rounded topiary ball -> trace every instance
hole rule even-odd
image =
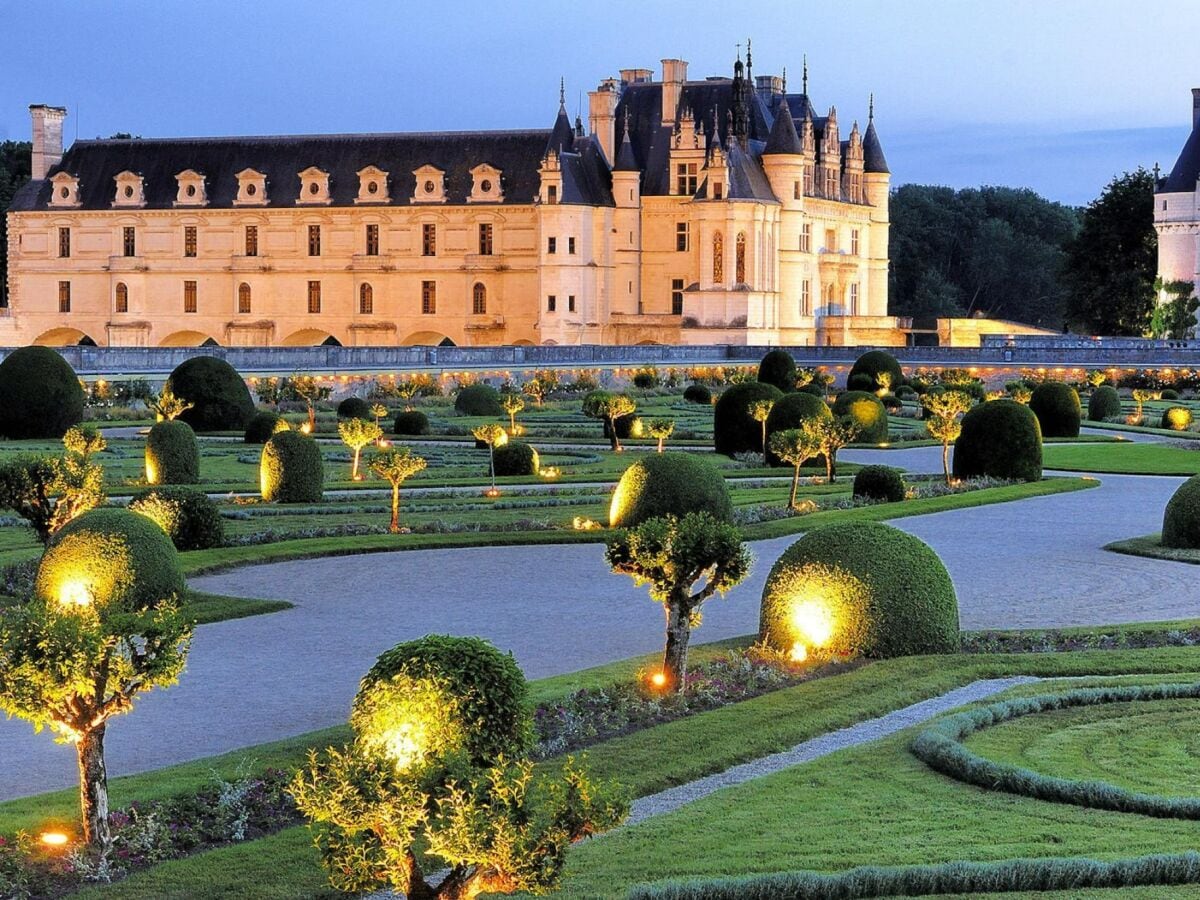
[[[462,753],[476,766],[490,766],[500,757],[521,758],[533,742],[526,680],[513,657],[480,638],[431,635],[395,646],[381,655],[362,680],[352,707],[350,722],[359,746],[393,760],[399,770],[444,764]]]
[[[360,419],[369,420],[373,419],[371,412],[371,405],[361,398],[352,396],[344,399],[337,405],[336,412],[337,417],[343,419]]]
[[[683,395],[685,401],[698,404],[711,404],[712,398],[711,390],[707,386],[700,384],[690,384],[685,389]]]
[[[394,433],[398,435],[423,435],[430,434],[430,424],[427,416],[420,411],[410,410],[397,413],[394,425]]]
[[[1161,428],[1179,431],[1185,430],[1193,423],[1193,414],[1189,408],[1181,406],[1173,406],[1164,411],[1161,423]]]
[[[732,520],[733,508],[729,492],[719,469],[695,453],[647,454],[626,468],[610,501],[609,527],[634,527],[651,518],[673,515],[681,517],[690,512],[707,512],[719,520],[727,522]]]
[[[878,522],[853,522],[818,528],[792,544],[774,564],[764,587],[760,612],[760,639],[778,650],[789,651],[796,643],[834,653],[886,658],[905,655],[956,652],[960,645],[958,608],[952,580],[935,552],[915,536]]]
[[[248,444],[263,444],[279,431],[290,430],[290,426],[284,418],[276,413],[268,411],[256,412],[251,418],[244,433],[244,442]]]
[[[762,451],[762,424],[750,416],[751,403],[762,400],[777,402],[783,398],[783,393],[775,386],[756,381],[733,385],[720,396],[714,410],[714,446],[717,452],[731,456],[740,452]]]
[[[850,391],[865,392],[874,392],[876,389],[876,383],[873,377],[866,373],[861,372],[853,374],[847,378],[846,390]]]
[[[1116,389],[1105,384],[1093,390],[1089,400],[1088,409],[1088,420],[1093,421],[1102,421],[1112,418],[1119,418],[1122,414],[1121,399]]]
[[[496,476],[522,476],[537,475],[540,470],[540,464],[539,455],[535,449],[527,443],[519,441],[511,441],[494,449],[493,462]]]
[[[889,502],[898,502],[904,500],[906,491],[901,473],[898,469],[881,465],[867,465],[857,472],[854,479],[852,493],[852,497]]]
[[[243,379],[230,364],[216,357],[198,356],[187,360],[174,369],[165,383],[177,397],[194,404],[177,417],[198,432],[230,430],[244,430],[255,411],[250,393]]]
[[[206,549],[222,546],[224,539],[223,519],[215,502],[201,491],[182,487],[161,487],[142,491],[131,500],[129,509],[152,520],[164,531],[178,550],[183,551]]]
[[[1200,474],[1187,479],[1176,491],[1165,506],[1161,538],[1162,545],[1171,548],[1200,548]]]
[[[804,421],[811,419],[829,420],[833,417],[828,405],[821,398],[807,392],[799,391],[787,395],[775,403],[767,419],[768,444],[772,434],[781,431],[799,428]],[[787,465],[768,449],[767,454],[767,463],[772,466]],[[811,466],[824,466],[824,455],[809,461]]]
[[[147,483],[152,485],[171,484],[197,484],[200,479],[200,452],[198,443],[192,428],[184,422],[177,420],[168,420],[157,423],[149,429],[145,442],[145,467]]]
[[[845,391],[838,395],[833,405],[832,414],[838,418],[848,416],[858,429],[854,442],[865,443],[883,443],[888,441],[889,435],[887,412],[879,398],[873,394],[862,391]]]
[[[82,421],[85,398],[83,389],[74,371],[62,356],[48,347],[30,346],[14,350],[0,362],[0,436],[12,439],[45,438],[61,438],[69,428]]]
[[[264,445],[260,466],[260,483],[262,499],[269,502],[318,502],[322,499],[324,474],[321,452],[315,440],[296,431],[284,431],[275,435]]]
[[[757,375],[757,381],[775,386],[784,393],[793,391],[795,387],[797,370],[793,356],[781,349],[773,349],[766,354],[760,362]]]
[[[959,478],[986,476],[997,478],[1036,481],[1042,478],[1042,439],[1037,417],[1025,406],[1012,400],[998,399],[975,406],[963,416],[960,435],[955,444],[952,473]]]
[[[1173,389],[1163,389],[1160,394],[1160,400],[1171,401],[1179,399],[1179,392]]]
[[[35,594],[49,602],[84,605],[92,603],[136,612],[184,591],[185,584],[176,549],[161,528],[146,517],[122,508],[99,508],[87,512],[66,524],[54,534],[38,568],[34,588]]]
[[[1082,414],[1079,396],[1076,390],[1069,385],[1059,382],[1043,382],[1034,388],[1028,405],[1037,417],[1043,437],[1075,437],[1079,435]]]
[[[888,373],[890,377],[889,384],[885,386],[890,390],[894,390],[904,382],[903,374],[900,364],[893,355],[881,350],[872,350],[863,354],[855,361],[848,374],[848,383],[858,375],[865,375],[871,379],[871,387],[866,389],[872,391],[885,387],[879,377],[881,373]]]
[[[454,405],[457,412],[465,416],[500,416],[504,414],[499,391],[490,385],[483,383],[478,383],[462,388],[457,394]]]

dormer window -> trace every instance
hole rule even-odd
[[[444,172],[431,165],[426,165],[414,170],[416,185],[413,201],[417,203],[446,203],[444,180]]]
[[[300,195],[297,201],[300,204],[310,205],[314,204],[327,205],[332,202],[329,191],[329,174],[315,167],[311,167],[299,173],[301,185]]]
[[[477,166],[470,170],[473,180],[472,191],[468,202],[483,203],[490,202],[495,203],[503,201],[503,194],[501,184],[501,171],[485,163]]]
[[[52,189],[49,206],[57,208],[71,208],[80,206],[78,178],[65,172],[60,172],[51,178]]]
[[[359,190],[355,202],[359,204],[370,203],[389,203],[388,173],[374,166],[368,166],[357,173],[359,180]]]
[[[141,207],[145,205],[143,179],[141,175],[130,171],[124,171],[114,177],[116,188],[113,207]]]
[[[176,175],[177,185],[177,196],[174,206],[204,206],[207,202],[204,176],[192,170],[188,169]]]
[[[238,191],[234,203],[243,206],[262,206],[267,204],[267,187],[265,175],[253,169],[246,169],[236,174],[238,185]]]

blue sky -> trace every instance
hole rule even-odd
[[[854,3],[746,2],[490,2],[347,0],[334,4],[270,0],[0,0],[0,139],[28,139],[28,103],[43,102],[69,106],[68,139],[128,131],[146,136],[430,130],[550,126],[556,107],[559,76],[564,76],[572,113],[579,96],[622,67],[658,67],[662,57],[687,58],[692,77],[729,73],[738,43],[752,37],[757,75],[788,69],[790,89],[798,89],[802,54],[808,54],[811,96],[820,109],[836,104],[840,120],[865,119],[868,93],[875,92],[877,124],[896,182],[1025,185],[1062,202],[1085,203],[1114,175],[1141,165],[1170,167],[1190,129],[1191,87],[1200,85],[1200,56],[1195,47],[1199,0],[1009,0],[858,0]]]

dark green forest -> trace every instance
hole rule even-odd
[[[5,215],[13,196],[18,188],[30,179],[31,168],[31,143],[6,141],[0,144],[0,300],[7,304],[7,225]]]

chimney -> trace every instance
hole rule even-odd
[[[631,68],[619,70],[621,85],[645,83],[650,82],[653,74],[652,70],[643,68]]]
[[[617,83],[612,79],[607,79],[598,86],[596,91],[589,92],[589,129],[597,138],[610,165],[615,159],[615,116],[619,95]]]
[[[32,122],[32,180],[41,180],[45,178],[49,170],[61,162],[63,155],[63,122],[67,114],[66,108],[38,104],[29,106]]]
[[[674,126],[683,85],[687,78],[687,62],[679,59],[662,59],[662,107],[661,120],[662,124]]]
[[[783,81],[780,76],[768,75],[755,76],[756,92],[761,101],[769,108],[773,108],[776,98],[781,97],[783,93]]]
[[[1192,88],[1193,102],[1193,128],[1200,128],[1200,88]]]

